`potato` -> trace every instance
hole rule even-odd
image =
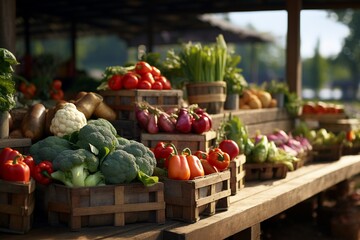
[[[243,103],[246,104],[250,101],[251,96],[253,96],[253,92],[252,94],[250,90],[244,90],[241,98]]]
[[[29,138],[33,141],[36,141],[40,139],[44,136],[45,127],[46,109],[44,105],[40,103],[37,103],[30,108],[24,117],[21,125],[21,129],[22,133],[25,138]]]
[[[277,107],[277,100],[275,99],[271,99],[270,103],[269,108],[273,108]]]
[[[248,104],[249,105],[251,109],[261,109],[262,107],[261,101],[259,99],[256,95],[252,95],[254,96],[251,96],[249,101]]]
[[[272,98],[270,93],[265,91],[259,91],[257,97],[258,95],[258,97],[261,102],[263,108],[268,108],[270,106],[271,100]]]

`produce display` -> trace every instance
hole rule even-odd
[[[231,140],[225,140],[220,143],[220,147],[215,147],[206,152],[199,150],[193,153],[189,148],[185,148],[180,153],[174,145],[175,144],[164,142],[158,142],[153,150],[157,163],[157,173],[162,177],[168,177],[169,179],[182,180],[191,180],[206,175],[227,170],[231,161],[238,155],[239,149],[236,143]]]
[[[319,101],[318,102],[308,101],[302,105],[302,109],[301,113],[302,115],[311,114],[344,114],[344,106],[341,104],[327,103]]]
[[[148,63],[144,61],[139,61],[134,65],[129,67],[117,66],[110,66],[105,69],[103,81],[97,89],[100,90],[111,90],[115,91],[123,89],[144,89],[151,90],[149,89],[158,90],[168,90],[172,89],[170,81],[166,77],[162,75],[160,70],[156,67],[152,66]]]
[[[145,103],[137,103],[135,113],[136,119],[140,127],[149,133],[155,134],[160,132],[173,133],[192,133],[199,134],[210,131],[212,126],[212,121],[211,117],[204,109],[200,108],[195,104],[187,107],[183,107],[179,109],[172,109],[166,112],[160,109]]]
[[[248,89],[244,90],[240,98],[240,109],[255,109],[268,108],[272,108],[277,107],[277,100],[273,98],[272,97],[270,93],[264,90],[258,89]]]
[[[34,171],[34,175],[41,175],[36,180],[42,183],[51,183],[47,178],[65,185],[71,187],[98,186],[96,185],[127,183],[134,181],[137,179],[148,185],[157,182],[157,178],[152,176],[156,164],[156,160],[154,155],[150,149],[138,142],[132,140],[128,140],[117,135],[115,128],[106,119],[96,119],[90,120],[81,128],[61,137],[59,136],[49,136],[37,142],[31,146],[29,151],[37,167]]]

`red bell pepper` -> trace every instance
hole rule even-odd
[[[14,160],[17,156],[18,160],[22,160],[23,158],[23,157],[20,152],[9,147],[6,147],[5,149],[4,147],[0,153],[0,177],[2,176],[2,172],[3,166],[8,160]]]
[[[203,151],[197,150],[199,151],[197,151],[193,154],[198,157],[200,160],[203,159],[207,159],[208,157],[208,153],[207,153]]]
[[[162,142],[158,142],[154,149],[154,154],[157,161],[157,163],[158,167],[162,167],[167,168],[168,166],[168,158],[174,154],[174,148],[170,145],[168,143]]]
[[[19,160],[19,157],[15,157],[14,160],[9,160],[4,163],[2,171],[2,178],[5,180],[10,181],[14,181],[29,182],[30,180],[30,169],[26,163],[25,163],[21,160]]]
[[[224,152],[220,149],[218,148],[214,148],[216,149],[210,150],[208,158],[208,162],[212,165],[216,167],[219,171],[223,171],[223,170],[227,169],[230,164],[230,155]]]
[[[53,173],[53,167],[52,162],[44,160],[45,161],[42,161],[34,167],[33,177],[36,181],[37,182],[41,184],[46,185],[50,184],[52,182],[51,173]]]
[[[23,162],[27,164],[29,166],[30,172],[30,176],[33,177],[33,174],[35,165],[36,165],[34,160],[32,156],[28,155],[26,156],[22,156],[24,157]]]

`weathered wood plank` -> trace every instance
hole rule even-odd
[[[306,166],[299,170],[303,170],[304,175],[293,178],[273,187],[263,188],[261,192],[254,193],[243,199],[236,202],[232,201],[229,210],[190,225],[169,229],[164,232],[164,239],[197,239],[204,238],[223,239],[237,233],[269,218],[301,202],[334,185],[359,173],[360,171],[360,156],[347,156],[338,161],[326,164],[319,168],[315,165]],[[238,194],[240,195],[245,192],[250,188],[245,187],[243,191]],[[223,231],[220,229],[227,229]]]

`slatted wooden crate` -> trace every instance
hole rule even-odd
[[[31,140],[30,138],[12,139],[8,138],[10,139],[0,139],[0,150],[2,150],[4,148],[9,147],[18,151],[23,154],[27,154],[31,145]]]
[[[228,209],[231,192],[230,185],[230,171],[228,170],[221,172],[208,175],[192,180],[184,181],[178,180],[164,179],[164,187],[166,207],[166,217],[169,218],[191,223],[199,221],[201,217],[215,214],[219,211],[224,211]]]
[[[48,210],[48,220],[51,225],[56,225],[62,223],[67,223],[71,230],[75,231],[79,230],[83,227],[90,227],[111,225],[116,226],[124,226],[125,224],[139,222],[155,222],[161,224],[165,222],[164,184],[160,182],[146,188],[142,183],[136,183],[116,185],[110,185],[91,187],[86,187],[72,188],[57,184],[52,184],[47,188]]]
[[[21,234],[27,233],[32,227],[33,219],[33,215],[35,203],[35,181],[33,180],[27,183],[17,182],[13,182],[0,180],[0,231]]]
[[[159,141],[166,142],[170,142],[174,144],[178,150],[182,150],[185,148],[190,148],[191,151],[194,152],[198,150],[204,151],[208,151],[215,143],[217,135],[216,131],[211,130],[202,134],[180,134],[160,133],[156,134],[142,133],[140,138],[142,143],[147,147],[152,148],[156,146]]]
[[[244,154],[237,156],[235,159],[230,162],[230,166],[229,167],[231,174],[230,181],[231,195],[234,195],[238,193],[245,185],[245,172],[244,165],[246,161],[246,158]]]
[[[316,162],[321,162],[336,161],[340,159],[342,155],[343,144],[335,144],[330,146],[320,145],[314,145],[313,148],[313,161]]]
[[[99,92],[102,96],[104,100],[117,114],[117,119],[136,120],[135,116],[134,105],[135,102],[146,102],[155,107],[158,107],[164,110],[172,108],[177,108],[181,105],[183,98],[183,90],[144,90],[136,89],[134,90],[122,90],[114,91],[108,90]]]
[[[283,164],[277,163],[279,164],[267,163],[247,163],[244,165],[246,174],[245,177],[245,181],[264,180],[279,179],[286,178],[288,170],[287,166]]]

